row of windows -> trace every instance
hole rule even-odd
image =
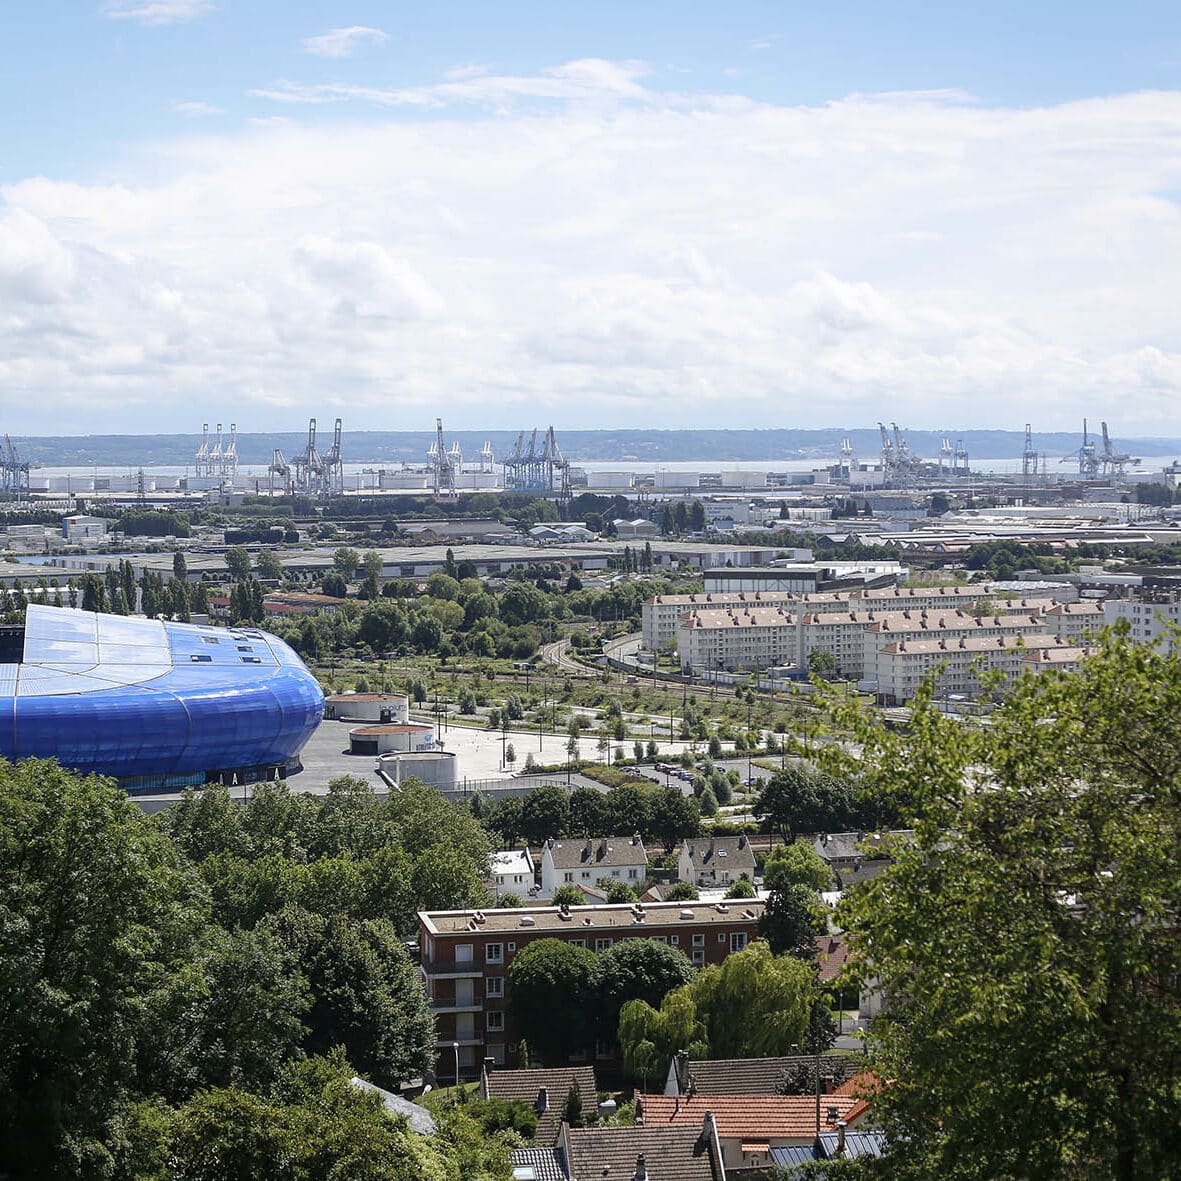
[[[732,932],[718,931],[717,942],[723,944],[729,939],[731,952],[741,950],[747,945],[748,935],[744,932]],[[485,944],[485,962],[489,964],[504,964],[506,956],[506,944],[498,942]],[[473,945],[469,944],[455,945],[455,960],[456,964],[473,962]],[[498,977],[487,977],[487,996],[502,996],[503,979]],[[594,939],[594,950],[599,953],[610,949],[614,942],[614,937],[599,937]],[[706,941],[705,934],[695,932],[692,936],[692,948],[704,948]],[[662,942],[666,942],[679,947],[679,935],[666,936],[658,935],[650,937]],[[573,946],[588,947],[587,939],[577,937],[568,940]],[[508,942],[507,955],[513,955],[516,950],[516,942]]]
[[[636,881],[639,877],[639,871],[637,867],[633,867],[628,870],[628,878]],[[572,883],[574,880],[574,871],[564,871],[563,876],[564,883]],[[617,869],[612,869],[609,875],[605,873],[597,875],[600,877],[610,876],[613,877],[620,877],[620,871]],[[581,870],[580,875],[582,880],[591,880],[591,871],[587,870]]]

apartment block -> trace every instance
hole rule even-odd
[[[489,910],[419,912],[421,973],[435,1017],[439,1048],[438,1075],[447,1078],[455,1071],[453,1045],[458,1042],[459,1070],[464,1077],[476,1077],[485,1057],[497,1065],[515,1065],[519,1046],[509,1011],[508,971],[516,955],[535,939],[556,938],[601,953],[624,939],[657,939],[682,950],[695,966],[715,965],[756,938],[763,904],[755,899],[723,903],[674,903],[595,905],[563,909],[539,906]]]
[[[697,611],[684,615],[678,622],[676,631],[677,647],[682,673],[705,673],[713,671],[757,670],[779,665],[795,665],[798,655],[797,620],[777,607],[765,606],[730,611],[724,610]]]

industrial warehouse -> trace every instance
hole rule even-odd
[[[235,783],[285,777],[299,768],[299,753],[322,719],[324,698],[318,683],[294,652],[279,639],[252,628],[217,628],[29,605],[24,627],[5,629],[0,667],[0,755],[11,760],[32,757],[55,758],[68,768],[115,777],[125,788],[175,787],[213,782]]]

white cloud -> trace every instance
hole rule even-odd
[[[495,75],[476,70],[451,71],[443,82],[423,86],[396,88],[371,87],[348,83],[300,84],[283,80],[274,86],[249,90],[251,96],[288,104],[317,104],[347,102],[360,102],[380,107],[439,108],[459,102],[499,108],[523,100],[579,101],[592,98],[645,99],[648,93],[638,81],[647,71],[640,62],[615,63],[599,59],[581,59],[531,75]]]
[[[294,118],[145,147],[142,175],[126,162],[108,185],[31,178],[0,191],[0,398],[30,409],[16,430],[45,429],[39,407],[69,404],[76,429],[175,429],[205,406],[232,407],[240,429],[265,429],[340,407],[350,428],[423,426],[439,413],[479,426],[552,419],[560,425],[831,425],[894,419],[905,425],[1074,427],[1082,416],[1107,418],[1116,436],[1181,431],[1181,93],[1135,93],[1029,110],[988,106],[955,93],[863,95],[808,108],[659,90],[657,77],[638,64],[580,61],[532,76],[473,72],[409,90],[318,93],[320,103],[361,97],[381,108],[306,126]]]
[[[304,39],[303,46],[307,52],[320,56],[337,59],[349,57],[357,50],[367,45],[379,45],[389,41],[389,35],[381,29],[365,26],[350,26],[330,30],[326,33]]]
[[[226,113],[224,109],[199,100],[172,102],[171,109],[176,113],[189,118],[199,118],[217,115]]]
[[[108,0],[99,11],[105,18],[117,20],[131,20],[145,26],[164,26],[189,22],[213,10],[216,6],[209,0]]]

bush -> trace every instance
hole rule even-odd
[[[479,1124],[484,1133],[488,1135],[507,1130],[515,1132],[530,1141],[535,1135],[539,1121],[539,1114],[532,1105],[519,1100],[479,1099],[465,1105],[465,1113]]]
[[[728,899],[748,899],[756,897],[756,892],[753,886],[749,880],[745,878],[741,878],[733,883],[727,891],[725,897]]]
[[[664,895],[665,901],[698,901],[700,896],[697,887],[688,882],[676,882]]]

